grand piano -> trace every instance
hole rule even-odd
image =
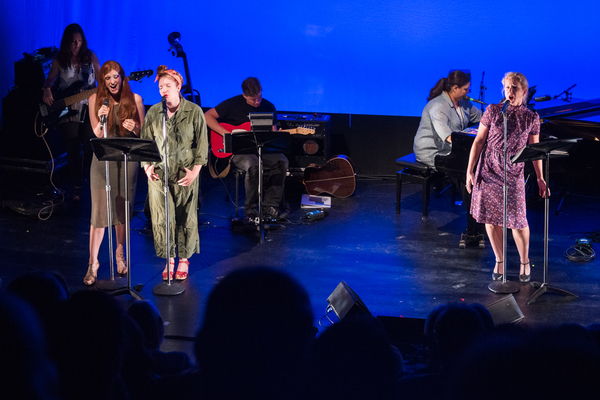
[[[558,186],[559,190],[554,192],[562,198],[555,214],[558,214],[563,204],[568,195],[598,198],[600,194],[600,99],[586,100],[572,99],[572,101],[554,100],[538,104],[538,111],[541,121],[541,140],[554,138],[561,139],[582,138],[582,142],[570,152],[570,156],[566,158],[558,158],[550,162],[551,174],[550,172],[551,186]]]
[[[582,138],[583,140],[571,153],[570,157],[551,163],[551,168],[560,170],[558,174],[551,172],[551,179],[558,182],[559,190],[558,194],[562,196],[560,208],[565,195],[576,190],[590,194],[600,188],[600,99],[589,100],[575,99],[568,101],[560,99],[534,104],[534,110],[539,113],[541,125],[540,140]],[[437,170],[444,173],[464,189],[466,171],[470,150],[474,140],[476,129],[470,127],[466,132],[452,132],[452,151],[448,155],[435,157],[435,165]],[[461,239],[460,247],[464,249],[464,241],[478,241],[481,248],[479,237],[471,237],[473,228],[471,218],[469,218],[467,232]],[[470,199],[463,189],[463,196],[466,208],[470,206]]]
[[[467,212],[467,227],[464,233],[461,234],[461,238],[459,242],[459,248],[464,249],[468,245],[475,244],[481,248],[485,248],[484,227],[476,222],[470,213],[471,197],[465,188],[465,181],[470,151],[476,135],[476,127],[460,132],[454,132],[451,134],[452,138],[452,151],[447,155],[437,155],[434,161],[437,170],[443,173],[450,178],[454,186],[460,189],[463,201],[463,205]]]
[[[583,138],[585,144],[579,147],[590,147],[597,150],[600,139],[600,99],[589,100],[573,99],[569,103],[562,100],[554,100],[536,104],[533,109],[539,113],[541,125],[541,135],[540,140],[544,140],[556,138],[562,139],[575,138]],[[470,128],[465,131],[452,133],[452,152],[445,156],[436,156],[435,161],[436,169],[450,175],[464,179],[468,162],[469,153],[477,130]]]

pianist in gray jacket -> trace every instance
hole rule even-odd
[[[430,92],[427,104],[424,109],[418,130],[414,139],[413,150],[415,154],[416,160],[431,167],[435,167],[434,161],[436,154],[447,155],[451,150],[451,133],[464,130],[470,125],[478,123],[483,113],[469,101],[465,99],[470,87],[470,78],[466,73],[457,70],[452,72],[445,78],[440,79]]]

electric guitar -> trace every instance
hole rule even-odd
[[[85,86],[84,82],[79,81],[74,83],[64,90],[53,92],[54,101],[50,107],[45,103],[40,104],[39,109],[42,119],[46,124],[57,121],[60,114],[66,107],[89,98],[93,94],[97,91],[97,88],[81,91],[81,88]],[[153,75],[153,70],[134,71],[126,79],[130,81],[139,81],[143,78]]]
[[[211,130],[211,143],[212,153],[218,158],[228,158],[233,154],[224,152],[224,148],[223,135]],[[233,133],[234,130],[251,131],[251,122],[246,122],[242,124],[237,126],[236,126],[225,123],[219,123],[219,125],[228,131]],[[314,128],[298,127],[297,128],[284,130],[280,130],[280,132],[288,132],[291,134],[296,134],[307,135],[316,133]]]
[[[209,172],[213,178],[224,178],[229,172],[232,153],[224,153],[224,139],[223,135],[211,130],[211,136],[210,138],[212,151],[211,156],[209,159]],[[237,126],[225,123],[219,123],[220,126],[230,132],[234,132],[235,130],[250,131],[251,129],[251,122],[246,122]],[[299,127],[298,128],[287,130],[281,130],[293,134],[298,134],[307,135],[316,133],[314,128]]]

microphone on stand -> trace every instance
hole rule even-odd
[[[506,99],[503,106],[501,110],[501,113],[504,114],[507,108],[510,103],[511,102],[507,99]]]
[[[167,100],[166,96],[162,96],[161,100],[162,104],[163,111],[166,115],[167,111],[167,106],[166,102]]]
[[[106,115],[102,115],[100,118],[100,121],[102,125],[106,124]],[[109,99],[107,98],[105,98],[103,102],[103,105],[107,107],[109,106]]]
[[[464,99],[475,103],[486,105],[488,105],[489,104],[482,101],[472,98],[468,96],[464,96]]]
[[[542,102],[552,100],[552,96],[548,95],[544,95],[546,96],[536,97],[535,96],[534,101],[537,102]]]

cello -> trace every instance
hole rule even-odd
[[[186,84],[182,86],[181,90],[182,94],[185,98],[190,99],[199,106],[201,106],[200,94],[197,90],[195,96],[191,81],[191,80],[187,58],[187,56],[179,42],[181,35],[179,32],[173,32],[168,35],[168,40],[171,46],[167,51],[171,51],[172,55],[177,57],[182,58],[184,65],[184,69],[186,77]]]

